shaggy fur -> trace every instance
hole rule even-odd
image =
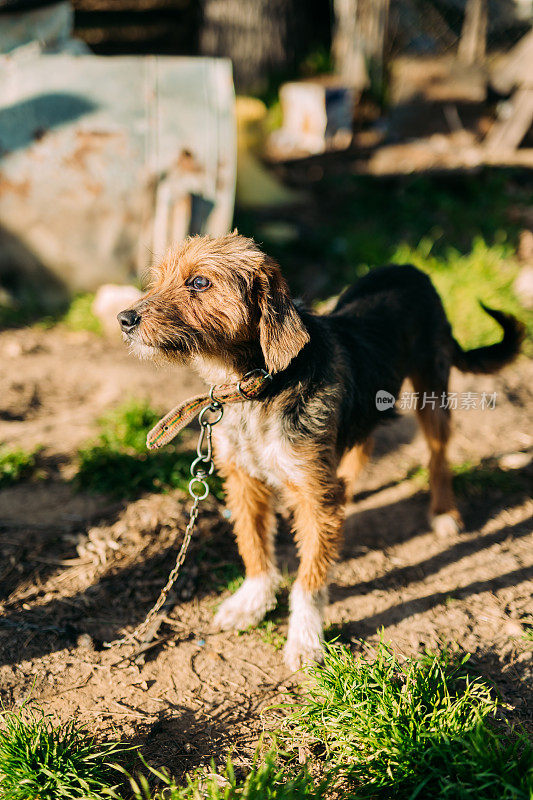
[[[376,393],[382,389],[397,397],[405,378],[410,378],[416,392],[446,393],[452,364],[465,371],[494,372],[518,354],[523,331],[517,320],[500,312],[485,309],[505,330],[502,342],[465,353],[454,339],[441,302],[428,277],[412,266],[387,266],[372,271],[343,293],[331,315],[319,316],[295,307],[278,266],[251,241],[235,233],[219,238],[193,237],[178,247],[157,267],[151,288],[140,302],[118,316],[127,340],[138,355],[190,362],[211,384],[237,380],[255,367],[267,369],[273,377],[260,399],[226,406],[222,422],[214,430],[216,464],[226,479],[226,494],[247,578],[237,593],[222,604],[216,619],[221,627],[244,628],[257,623],[274,604],[279,579],[274,556],[275,500],[281,496],[292,512],[294,530],[301,561],[290,602],[291,614],[285,656],[292,669],[320,655],[322,643],[322,612],[326,599],[328,569],[337,557],[341,538],[346,495],[370,453],[372,429],[395,412],[376,409]],[[431,516],[436,529],[444,531],[460,528],[461,518],[455,502],[446,452],[450,431],[450,411],[426,407],[417,414],[430,451]]]

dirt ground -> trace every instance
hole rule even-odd
[[[145,496],[128,504],[76,491],[71,484],[74,450],[94,435],[96,417],[128,396],[147,399],[164,410],[200,388],[199,380],[185,368],[159,369],[131,358],[121,344],[88,334],[26,329],[0,333],[0,440],[27,448],[42,445],[43,480],[0,490],[0,694],[6,707],[30,697],[62,720],[74,717],[98,734],[140,743],[148,760],[180,774],[214,758],[221,763],[230,747],[244,767],[249,763],[261,730],[271,728],[280,712],[273,709],[299,681],[283,664],[279,648],[286,629],[286,592],[270,626],[243,634],[215,632],[212,621],[222,585],[239,561],[228,523],[216,501],[208,500],[200,517],[199,529],[155,646],[132,661],[124,659],[125,650],[104,650],[101,643],[140,621],[156,597],[171,567],[186,521],[188,501],[180,492]],[[428,499],[426,485],[406,474],[426,461],[425,447],[410,411],[378,432],[375,455],[361,479],[359,492],[347,508],[346,540],[341,559],[333,572],[327,619],[330,637],[337,636],[360,651],[362,641],[375,642],[381,629],[397,650],[407,655],[449,643],[471,653],[473,663],[496,684],[514,717],[531,726],[533,721],[530,687],[533,674],[533,650],[523,637],[523,619],[533,612],[533,513],[531,460],[507,457],[518,452],[533,454],[533,363],[524,357],[497,376],[452,375],[455,392],[498,392],[494,410],[457,410],[451,456],[458,463],[496,457],[517,479],[512,490],[486,486],[460,499],[467,532],[438,538],[429,528],[426,517]],[[292,575],[297,561],[287,525],[280,521],[279,557],[282,568]]]

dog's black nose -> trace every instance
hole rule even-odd
[[[127,333],[132,331],[139,323],[141,319],[140,315],[133,309],[129,309],[121,312],[117,316],[117,318],[121,327],[123,331]]]

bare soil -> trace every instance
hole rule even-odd
[[[142,744],[144,754],[154,765],[164,764],[178,775],[214,758],[221,763],[231,747],[243,767],[249,764],[261,730],[272,727],[281,711],[273,709],[300,680],[285,668],[279,647],[286,629],[286,592],[271,627],[241,634],[216,632],[212,614],[239,558],[222,507],[211,499],[206,502],[185,569],[154,646],[132,661],[123,658],[129,650],[105,650],[101,644],[143,619],[170,570],[186,524],[188,501],[183,494],[146,495],[128,504],[78,491],[72,485],[76,449],[95,434],[98,415],[127,397],[145,397],[164,411],[199,388],[201,382],[185,368],[164,370],[132,359],[121,344],[86,333],[70,333],[57,328],[47,331],[28,329],[0,333],[0,439],[12,446],[42,447],[43,480],[23,483],[0,490],[0,696],[7,707],[30,696],[61,720],[76,717],[100,737],[112,736]],[[474,665],[496,684],[513,717],[533,727],[530,687],[533,674],[533,650],[523,637],[525,618],[533,612],[533,514],[531,462],[522,457],[510,472],[512,488],[484,485],[460,499],[467,532],[437,538],[427,523],[427,486],[406,474],[426,461],[426,449],[411,413],[402,413],[398,420],[378,430],[375,454],[361,479],[359,492],[347,508],[346,539],[341,559],[333,572],[327,620],[330,633],[360,651],[362,640],[374,644],[382,631],[398,651],[408,656],[447,644],[471,652]],[[491,458],[509,466],[509,453],[533,453],[533,363],[524,357],[497,376],[452,375],[454,391],[498,392],[495,410],[457,410],[450,456],[457,463]],[[287,524],[280,518],[279,557],[282,568],[293,575],[297,561]]]

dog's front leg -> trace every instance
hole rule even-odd
[[[244,563],[246,576],[244,582],[237,592],[222,603],[215,617],[215,623],[224,629],[234,628],[242,630],[259,623],[266,613],[276,605],[276,591],[280,582],[280,576],[275,564],[274,551],[275,516],[273,511],[271,491],[265,484],[235,466],[226,466],[224,470],[226,477],[225,485],[227,505],[231,512],[239,551]]]
[[[327,587],[328,569],[336,559],[341,538],[344,515],[345,491],[343,482],[332,475],[320,478],[316,475],[303,486],[287,486],[287,499],[293,512],[294,528],[301,561],[296,580],[290,595],[290,615],[287,641],[284,652],[286,664],[294,671],[310,661],[322,660],[323,644],[323,613],[327,600]]]

